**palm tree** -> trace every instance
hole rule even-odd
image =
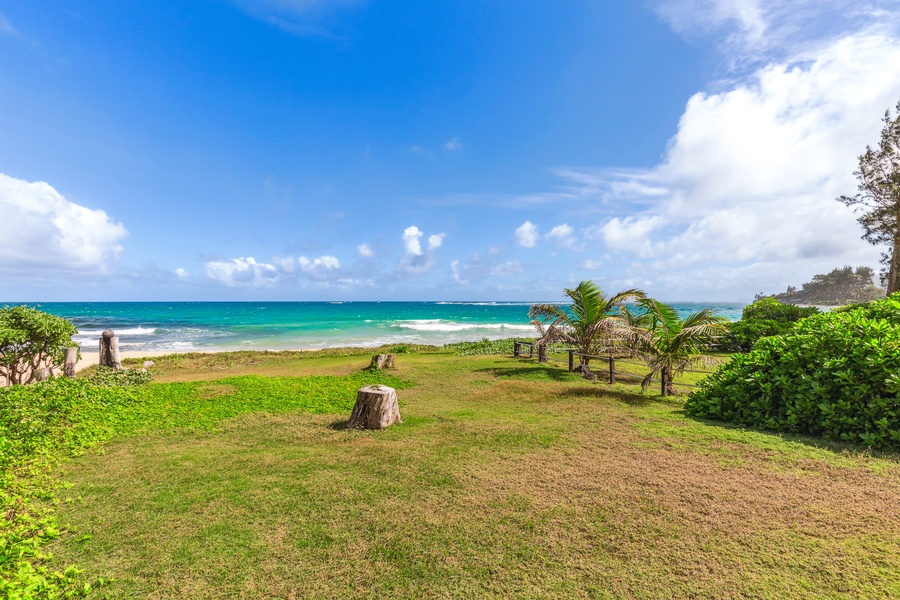
[[[564,293],[571,301],[570,307],[564,307],[554,304],[537,304],[530,306],[529,315],[539,334],[538,344],[543,345],[558,342],[564,342],[574,345],[582,355],[595,355],[610,349],[617,340],[624,340],[629,332],[628,326],[622,315],[623,306],[628,300],[645,298],[645,294],[641,290],[633,289],[620,292],[613,296],[607,297],[593,281],[585,280],[573,289],[565,289]],[[582,358],[582,364],[586,367],[590,359],[586,356]]]
[[[708,349],[718,336],[726,332],[726,320],[713,314],[712,309],[705,309],[681,319],[673,307],[651,298],[643,298],[637,303],[646,313],[647,326],[639,346],[640,352],[648,363],[650,371],[642,382],[642,388],[646,388],[651,382],[654,376],[658,374],[665,379],[665,395],[675,395],[673,379],[675,373],[682,373],[688,367],[704,360],[702,353]]]

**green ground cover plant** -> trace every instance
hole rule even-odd
[[[900,491],[900,467],[895,457],[861,452],[846,444],[790,434],[768,433],[686,418],[681,401],[640,392],[639,381],[613,385],[585,380],[558,365],[497,355],[458,356],[450,349],[403,353],[385,380],[399,389],[403,422],[379,433],[344,429],[361,375],[373,351],[156,358],[154,383],[127,388],[102,411],[68,411],[66,420],[87,421],[81,432],[101,431],[97,442],[54,458],[41,489],[29,498],[28,507],[60,533],[40,546],[41,559],[29,561],[53,584],[29,596],[48,599],[54,592],[112,598],[471,597],[595,598],[823,598],[892,597],[900,593],[900,515],[892,508]],[[343,402],[329,402],[331,388],[347,384]]]
[[[14,598],[49,598],[82,594],[102,580],[81,581],[75,586],[76,569],[51,566],[52,556],[45,552],[45,544],[62,533],[52,514],[52,507],[58,499],[53,490],[57,486],[51,473],[60,460],[83,453],[87,449],[106,440],[148,432],[176,430],[211,431],[223,420],[245,413],[259,411],[274,414],[290,411],[329,413],[350,411],[358,388],[369,383],[382,383],[403,388],[409,384],[390,375],[357,373],[340,377],[322,376],[272,378],[246,375],[224,379],[211,386],[194,382],[145,385],[150,375],[139,370],[114,371],[100,368],[89,377],[77,379],[56,379],[32,385],[0,388],[0,502],[6,518],[0,518],[0,596]]]
[[[842,310],[815,315],[802,320],[786,334],[761,339],[749,354],[736,356],[701,383],[701,389],[687,400],[687,414],[778,431],[796,432],[855,443],[883,450],[900,450],[900,294],[886,299]]]
[[[514,341],[533,342],[535,338],[512,338],[493,340],[484,337],[482,340],[473,342],[459,342],[444,345],[444,348],[453,352],[460,356],[495,355],[512,355],[513,351]]]

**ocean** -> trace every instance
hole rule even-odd
[[[534,332],[527,315],[530,303],[498,302],[142,302],[99,302],[95,303],[28,303],[33,307],[69,320],[79,329],[75,339],[85,351],[94,351],[103,330],[112,328],[119,337],[121,350],[135,352],[311,349],[333,347],[374,347],[386,344],[441,344],[487,338],[532,337]],[[739,320],[744,303],[672,303],[682,316],[707,307],[730,320]]]

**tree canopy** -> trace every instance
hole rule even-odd
[[[888,245],[891,251],[882,254],[882,262],[886,268],[882,276],[889,295],[899,290],[900,281],[900,101],[896,108],[898,116],[892,119],[889,110],[885,113],[879,145],[874,149],[867,146],[866,152],[859,156],[859,168],[854,174],[858,181],[858,193],[854,196],[842,196],[837,199],[848,206],[853,206],[861,213],[857,220],[864,228],[863,238],[875,245]]]
[[[564,293],[572,302],[567,308],[554,304],[540,304],[532,305],[529,311],[529,315],[540,334],[539,344],[547,344],[557,342],[567,342],[577,347],[580,353],[587,355],[596,355],[609,349],[612,344],[625,342],[631,330],[623,316],[624,312],[623,305],[628,301],[643,298],[644,294],[641,290],[631,289],[620,292],[612,296],[606,296],[593,281],[585,280],[573,289],[565,289]],[[590,359],[583,356],[583,364],[587,365]]]
[[[811,281],[803,284],[801,290],[789,285],[785,293],[777,294],[773,297],[780,302],[795,304],[824,305],[830,306],[871,301],[884,296],[884,290],[875,286],[873,280],[875,273],[871,267],[861,266],[854,268],[849,265],[837,268],[826,274],[815,274]]]
[[[75,326],[67,320],[26,306],[7,306],[0,309],[0,373],[10,384],[28,383],[34,380],[36,370],[45,367],[62,365],[65,348],[76,346],[71,337],[77,333]]]

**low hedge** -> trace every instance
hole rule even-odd
[[[699,389],[686,402],[686,411],[689,415],[778,431],[800,433],[859,444],[879,449],[900,450],[900,293],[888,298],[845,310],[814,315],[800,321],[788,334],[760,339],[749,354],[737,355],[702,382]]]

